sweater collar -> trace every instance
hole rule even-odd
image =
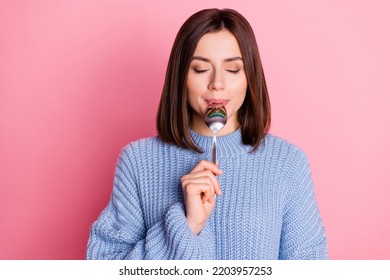
[[[229,134],[221,136],[217,136],[217,150],[219,158],[228,158],[237,155],[248,153],[253,148],[249,145],[242,144],[242,136],[240,128],[235,131]],[[198,133],[192,130],[191,131],[191,136],[195,144],[205,153],[211,153],[212,136],[205,136]]]

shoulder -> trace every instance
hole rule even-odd
[[[156,147],[164,144],[160,139],[158,136],[153,136],[151,137],[143,138],[133,141],[130,142],[126,145],[123,148],[124,151],[128,151],[140,149],[144,149],[150,147]]]
[[[158,136],[152,136],[154,137],[143,138],[130,142],[121,148],[119,156],[117,160],[117,169],[125,174],[136,174],[139,170],[139,166],[144,164],[148,162],[154,162],[153,158],[158,158],[161,150],[169,144],[164,143]]]
[[[292,203],[297,197],[304,196],[308,197],[312,195],[314,188],[311,169],[307,154],[303,150],[303,149],[292,143],[282,138],[272,135],[267,135],[264,140],[265,157],[269,159],[272,163],[272,167],[281,172],[286,188],[285,191],[286,198],[288,199],[286,203]]]
[[[262,149],[268,151],[270,150],[274,152],[272,153],[277,153],[281,154],[285,153],[287,155],[307,158],[307,156],[303,150],[302,148],[291,142],[278,136],[273,135],[268,133],[265,137],[261,146]]]
[[[154,136],[152,137],[142,138],[131,142],[124,146],[121,152],[121,156],[129,159],[132,158],[136,162],[140,162],[145,160],[149,160],[155,158],[160,158],[181,151],[182,149],[176,145],[167,143],[162,140],[159,136]]]
[[[289,141],[280,137],[268,133],[265,137],[261,146],[262,151],[268,159],[272,161],[277,162],[278,165],[281,165],[285,168],[283,168],[290,176],[295,173],[305,172],[310,172],[309,160],[307,154],[303,150],[303,149]]]
[[[135,157],[148,154],[160,150],[158,149],[163,149],[167,146],[171,145],[164,143],[158,136],[155,136],[151,137],[143,138],[130,142],[123,147],[121,152],[121,156],[128,157]]]

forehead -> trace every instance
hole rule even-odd
[[[195,50],[194,56],[202,56],[211,59],[224,59],[232,57],[242,57],[241,52],[239,47],[238,42],[234,35],[229,31],[225,29],[221,29],[223,30],[217,32],[207,33],[200,39],[197,46]]]

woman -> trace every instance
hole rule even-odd
[[[309,165],[306,157],[300,149],[282,139],[268,134],[270,123],[270,105],[265,80],[254,33],[246,19],[234,10],[209,9],[200,11],[189,18],[182,26],[175,40],[170,57],[157,119],[158,136],[133,142],[124,148],[117,163],[113,191],[109,204],[92,227],[87,250],[87,258],[93,259],[328,259],[326,236],[315,198]],[[218,165],[209,161],[211,146],[212,133],[205,123],[204,116],[209,106],[214,103],[222,104],[227,110],[227,124],[218,132]]]

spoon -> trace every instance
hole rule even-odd
[[[218,131],[222,129],[225,125],[227,121],[227,113],[225,108],[223,104],[217,103],[213,103],[208,108],[204,119],[207,125],[213,133],[212,147],[211,160],[215,165],[217,161],[217,146],[216,135]]]

